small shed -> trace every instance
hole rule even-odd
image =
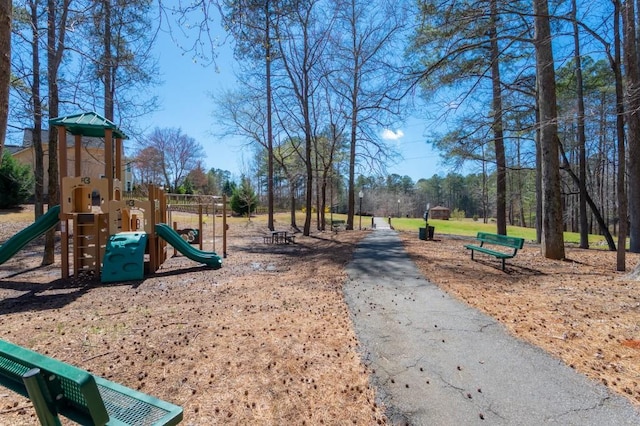
[[[442,206],[435,206],[429,210],[429,218],[433,219],[448,220],[450,219],[450,209]]]

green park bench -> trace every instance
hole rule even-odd
[[[118,426],[131,425],[177,425],[183,418],[183,408],[99,377],[79,368],[5,341],[0,339],[0,384],[30,399],[34,405],[38,417],[42,425],[61,425],[58,413],[81,425],[114,425]]]
[[[523,238],[481,232],[477,232],[476,240],[480,242],[480,245],[470,244],[463,246],[471,251],[471,259],[474,260],[474,252],[476,251],[493,256],[502,261],[502,270],[505,271],[505,260],[515,257],[519,249],[522,249],[524,242]],[[491,246],[504,247],[513,249],[507,252],[495,250],[484,245],[489,243]]]

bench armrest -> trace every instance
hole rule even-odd
[[[119,426],[130,425],[169,426],[178,424],[183,419],[183,411],[181,407],[91,374],[84,370],[0,339],[0,384],[28,398],[33,395],[38,401],[34,400],[39,417],[41,412],[46,416],[56,418],[59,413],[80,424],[89,424]]]

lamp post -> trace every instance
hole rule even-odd
[[[400,204],[401,200],[399,198],[398,200],[398,211],[397,216],[399,219],[400,215]]]
[[[362,190],[360,190],[358,196],[359,194],[359,230],[361,230],[362,216],[362,203],[363,195],[364,195]]]

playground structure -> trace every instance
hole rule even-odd
[[[50,125],[57,128],[60,166],[60,180],[61,202],[59,215],[62,252],[61,266],[63,278],[88,272],[100,275],[103,282],[108,282],[142,279],[145,273],[154,273],[167,258],[167,242],[190,259],[216,269],[221,267],[221,258],[214,252],[206,252],[189,247],[176,231],[166,225],[168,219],[166,195],[162,189],[149,184],[147,200],[123,199],[122,183],[122,164],[123,140],[127,137],[113,123],[93,112],[51,119]],[[105,166],[104,176],[81,176],[82,151],[81,136],[104,138]],[[73,175],[69,175],[67,154],[66,131],[75,136]],[[226,227],[223,227],[223,240],[226,252]],[[223,200],[223,210],[227,200]]]
[[[227,196],[198,195],[190,194],[165,194],[167,209],[167,224],[172,224],[174,230],[189,244],[197,244],[201,251],[206,240],[212,242],[212,250],[216,252],[216,218],[221,217],[222,251],[224,257],[228,256],[225,236],[227,228]]]

